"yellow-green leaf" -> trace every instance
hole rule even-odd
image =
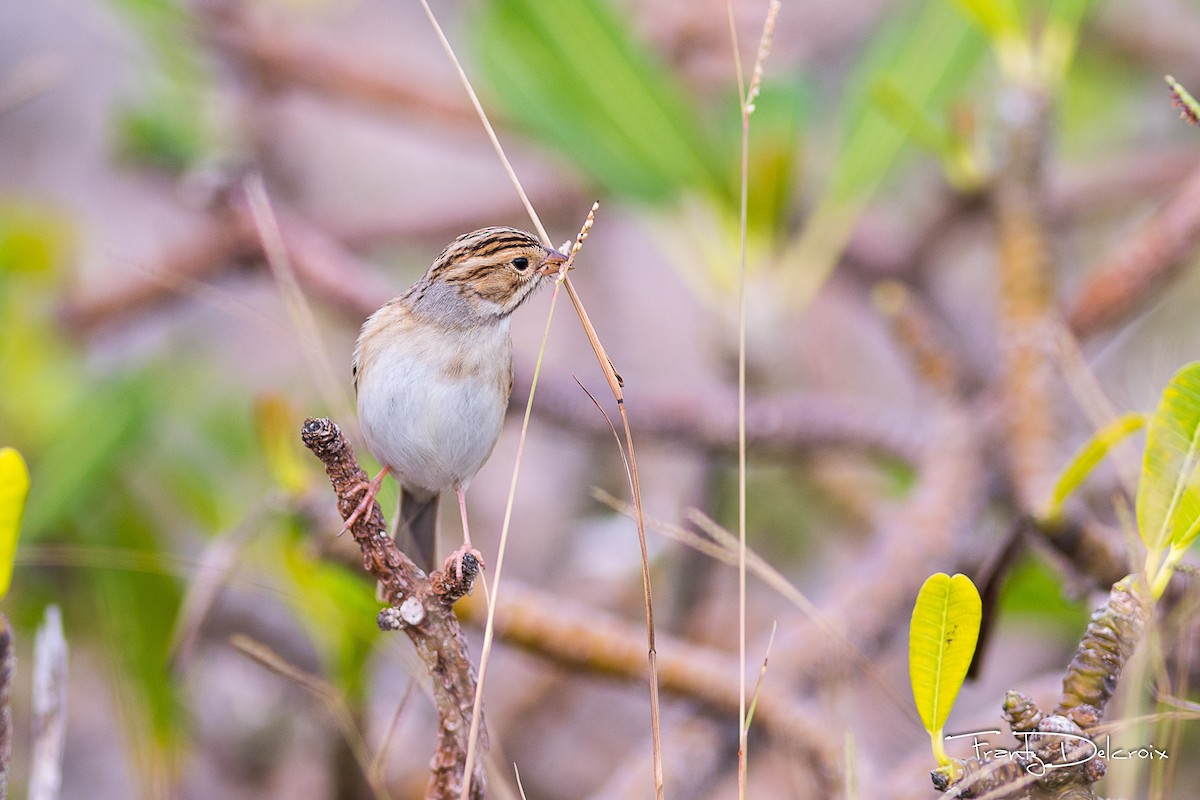
[[[1159,553],[1172,544],[1184,546],[1195,538],[1200,517],[1200,486],[1197,482],[1197,465],[1200,460],[1200,362],[1192,362],[1179,370],[1164,391],[1158,407],[1149,422],[1143,464],[1136,501],[1136,518],[1141,537],[1151,554]]]
[[[1042,514],[1043,518],[1052,521],[1059,519],[1064,502],[1083,482],[1093,470],[1107,455],[1116,444],[1131,434],[1146,426],[1149,416],[1141,413],[1132,413],[1121,416],[1096,432],[1079,449],[1058,475],[1050,500]]]
[[[298,427],[299,417],[283,397],[276,394],[267,394],[259,397],[255,404],[255,419],[259,442],[271,473],[278,485],[291,495],[298,496],[307,491],[310,475],[299,452],[299,440],[295,433]]]
[[[10,586],[15,553],[24,507],[30,484],[30,476],[24,460],[17,450],[8,447],[0,449],[0,599],[6,595]]]
[[[930,734],[935,754],[940,764],[948,763],[941,734],[946,720],[963,682],[975,651],[982,614],[981,598],[970,578],[960,574],[951,577],[943,573],[937,573],[926,580],[917,597],[910,626],[910,676],[915,705],[926,729]]]

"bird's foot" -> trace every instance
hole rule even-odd
[[[351,528],[364,513],[368,513],[375,501],[387,470],[382,470],[377,477],[369,482],[360,482],[354,489],[351,496],[363,491],[363,497],[350,515],[345,518],[344,524],[337,534],[339,537]]]
[[[456,579],[461,584],[464,579],[464,574],[472,582],[481,570],[486,566],[481,552],[473,547],[468,541],[448,557],[443,568],[448,571],[452,565]]]

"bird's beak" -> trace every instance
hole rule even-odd
[[[567,261],[567,257],[558,251],[547,248],[546,256],[544,258],[538,268],[538,274],[546,276],[553,275],[558,271],[562,264]]]

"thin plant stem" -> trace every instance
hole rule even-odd
[[[445,52],[453,65],[479,119],[510,181],[516,190],[539,235],[547,246],[554,246],[547,232],[504,151],[497,135],[463,67],[432,10],[427,0],[419,0]]]
[[[495,602],[499,589],[516,491],[531,414],[533,402],[547,345],[560,288],[593,224],[598,203],[592,206],[566,261],[560,268],[553,292],[522,421],[509,493],[507,498],[491,591],[485,582],[487,612],[478,678],[474,700],[465,761],[463,787],[460,800],[467,800],[469,795],[477,746],[482,706],[482,697],[494,634]]]
[[[739,693],[738,798],[743,800],[747,797],[748,739],[748,714],[746,694],[747,583],[746,554],[746,476],[747,472],[746,433],[746,301],[748,212],[749,127],[780,5],[779,0],[770,1],[749,85],[745,85],[731,0],[726,4],[739,96],[741,123],[739,220],[738,319],[738,364],[737,368],[738,400],[738,513]]]
[[[494,635],[496,599],[499,589],[516,490],[533,403],[558,295],[559,284],[556,283],[549,309],[522,422],[510,486],[503,519],[492,585],[487,597],[487,612],[480,658],[479,671],[473,705],[464,770],[463,786],[460,798],[466,800],[469,796],[478,739],[482,705],[482,698]]]
[[[748,137],[748,115],[746,111],[746,93],[732,0],[727,0],[726,7],[735,71],[741,121],[739,205],[738,336],[738,518],[739,541],[737,565],[738,573],[738,667],[739,705],[738,728],[738,799],[746,799],[747,745],[746,728],[746,550],[745,527],[745,469],[746,465],[745,410],[745,286],[747,251]]]
[[[340,691],[324,680],[295,666],[266,646],[242,634],[234,634],[229,641],[232,646],[258,663],[306,690],[322,703],[336,724],[349,746],[376,800],[389,800],[389,795],[382,779],[372,768],[372,756],[352,713]]]

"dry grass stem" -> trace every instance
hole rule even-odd
[[[746,733],[748,734],[749,729],[752,724],[755,711],[760,698],[767,671],[771,650],[773,646],[778,625],[777,621],[773,621],[771,630],[765,650],[763,660],[747,714],[746,725]]]
[[[548,342],[559,288],[565,281],[565,276],[594,222],[594,215],[599,203],[595,203],[589,212],[569,257],[560,270],[550,304],[523,417],[501,531],[491,590],[487,598],[488,612],[484,628],[484,638],[481,650],[479,671],[476,687],[466,753],[466,775],[461,794],[462,800],[467,800],[471,786],[471,778],[476,757],[476,744],[479,734],[483,693],[494,634],[495,600],[498,595],[516,491],[533,404],[544,355]]]
[[[746,703],[746,493],[746,302],[749,144],[749,121],[759,89],[780,5],[779,0],[771,0],[764,25],[749,87],[744,87],[735,27],[733,21],[732,0],[728,0],[727,7],[737,75],[741,115],[739,222],[738,315],[738,525],[739,533],[738,566],[739,638],[739,723],[738,778],[740,800],[746,799],[748,717]]]
[[[747,116],[754,111],[754,104],[760,90],[765,63],[769,54],[778,15],[781,5],[780,0],[771,0],[764,24],[749,86],[744,95],[743,105]]]
[[[303,688],[322,703],[345,738],[375,797],[379,800],[388,800],[389,796],[385,787],[377,774],[371,769],[372,761],[368,747],[340,691],[326,681],[295,666],[266,646],[242,634],[235,634],[230,639],[230,644],[259,664]]]
[[[907,717],[911,717],[911,702],[892,689],[892,681],[882,674],[873,662],[843,634],[841,626],[837,625],[780,572],[753,549],[747,548],[746,553],[747,570],[804,614],[819,630],[823,640],[839,645],[844,652],[879,689],[896,709]],[[699,510],[691,509],[686,514],[689,520],[709,537],[702,536],[687,528],[650,516],[647,521],[650,528],[711,558],[734,568],[738,567],[740,544],[737,537]],[[596,500],[621,514],[632,515],[628,504],[601,489],[595,488],[592,493]]]
[[[476,113],[510,181],[518,193],[527,213],[545,244],[550,247],[554,246],[547,232],[504,151],[503,147],[461,63],[457,57],[452,46],[443,31],[427,0],[420,0],[422,7],[434,30],[447,56],[453,65]]]
[[[244,178],[243,187],[267,262],[280,289],[284,302],[300,340],[304,354],[313,370],[316,384],[328,406],[344,418],[354,417],[353,408],[344,391],[339,389],[345,382],[338,380],[325,352],[315,318],[300,286],[289,258],[277,217],[273,209],[261,176],[255,173]]]
[[[658,692],[652,600],[644,524],[641,513],[641,495],[632,436],[621,390],[622,382],[593,327],[581,301],[571,282],[564,274],[561,281],[565,286],[620,409],[626,436],[626,444],[630,465],[631,485],[643,563],[643,585],[646,608],[649,664],[651,674],[650,699],[656,799],[663,800],[663,787]],[[494,149],[544,243],[553,248],[553,243],[522,186],[462,66],[426,0],[420,2],[447,55],[454,65]],[[527,427],[533,396],[532,388],[522,430],[522,444]],[[481,653],[480,682],[481,687],[485,659]],[[534,378],[535,382],[540,369],[540,355]],[[514,468],[514,485],[520,457],[518,453],[518,466]],[[490,646],[490,638],[485,638],[485,647]],[[501,548],[505,540],[506,529],[502,535]],[[472,722],[472,731],[477,723],[478,716]],[[470,774],[463,793],[465,799]]]
[[[213,538],[201,554],[180,604],[168,648],[167,662],[177,669],[189,663],[200,631],[204,621],[223,588],[227,586],[242,561],[243,552],[251,534],[259,530],[267,516],[279,510],[283,506],[279,493],[271,493],[251,509],[243,520],[232,529]]]

